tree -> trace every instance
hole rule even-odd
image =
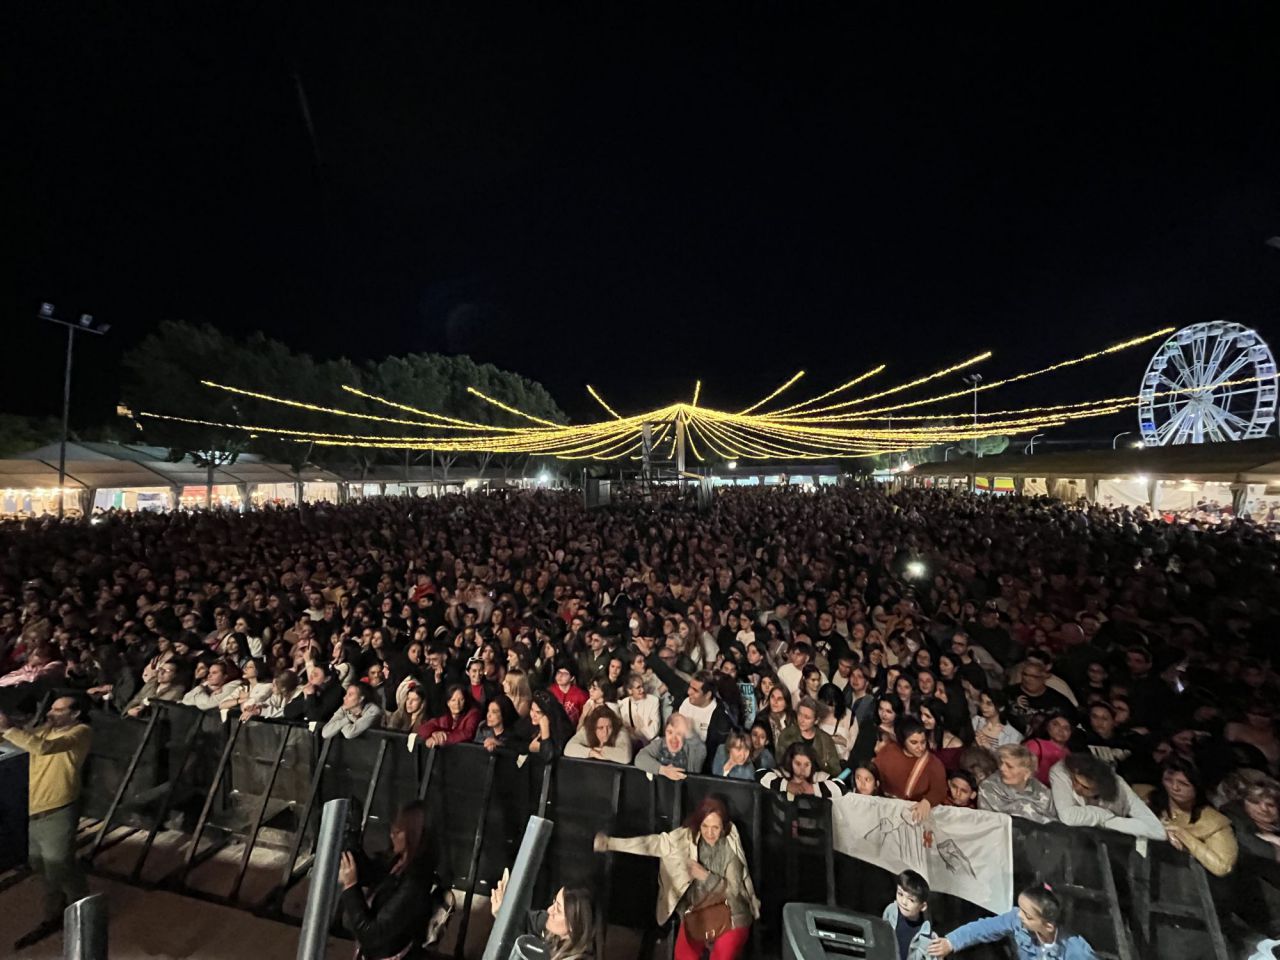
[[[556,423],[568,420],[541,384],[464,356],[415,354],[356,365],[345,358],[319,362],[257,332],[241,343],[206,325],[166,322],[125,356],[125,399],[138,417],[148,441],[168,448],[174,462],[188,456],[208,469],[210,494],[214,467],[232,463],[248,449],[274,462],[289,463],[297,475],[307,463],[358,463],[363,475],[377,462],[403,463],[406,468],[430,455],[409,445],[433,437],[457,435],[463,431],[439,426],[403,407],[493,426],[526,426],[530,423],[468,392],[469,385],[508,405]],[[341,434],[405,438],[405,448],[341,442]],[[202,385],[203,379],[296,402],[287,404],[222,391]],[[345,385],[402,406],[396,407],[348,392]],[[348,412],[357,416],[321,411],[317,407]]]
[[[61,435],[61,422],[55,417],[27,417],[18,415],[0,414],[0,457],[9,457],[30,451],[58,441]]]

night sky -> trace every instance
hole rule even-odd
[[[237,334],[261,329],[303,351],[361,359],[411,351],[464,352],[542,381],[574,417],[601,415],[581,386],[590,381],[623,413],[687,396],[702,377],[705,403],[737,410],[804,367],[813,393],[882,361],[903,379],[990,347],[989,377],[1049,362],[1159,327],[1234,316],[1280,344],[1280,252],[1264,245],[1280,228],[1280,63],[1275,5],[1180,14],[1159,6],[1127,22],[1111,7],[1060,8],[1063,19],[1045,20],[1040,4],[977,15],[897,5],[501,4],[48,3],[8,0],[0,10],[4,94],[2,319],[10,341],[0,411],[53,414],[60,407],[62,338],[34,316],[40,300],[114,324],[107,342],[84,342],[77,374],[77,420],[107,420],[117,398],[117,354],[166,317],[209,322]],[[1087,372],[1037,381],[1005,400],[1070,400],[1134,390],[1150,352],[1145,347]],[[299,80],[310,108],[314,142],[299,107]],[[1128,426],[1128,416],[1095,427],[1100,436]]]

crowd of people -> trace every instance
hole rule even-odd
[[[588,511],[577,494],[542,491],[433,499],[387,498],[286,510],[108,515],[93,523],[31,520],[0,525],[0,711],[22,717],[50,690],[80,689],[93,706],[142,720],[156,701],[176,701],[258,722],[304,720],[321,736],[353,738],[377,726],[406,732],[428,750],[465,742],[543,762],[565,757],[628,764],[674,780],[697,774],[749,780],[796,796],[883,795],[909,801],[916,820],[944,803],[1129,833],[1184,850],[1215,876],[1276,875],[1280,844],[1280,750],[1271,641],[1280,608],[1277,540],[1267,528],[1239,520],[1205,529],[1125,509],[927,490],[735,488],[719,492],[708,511],[674,493]]]

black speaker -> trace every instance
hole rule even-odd
[[[898,960],[895,932],[888,922],[880,918],[819,904],[787,903],[783,910],[782,960],[827,960],[832,957],[844,960]]]
[[[0,750],[0,873],[27,863],[28,793],[28,754],[11,747],[6,743]]]
[[[584,505],[589,509],[609,506],[611,501],[611,482],[606,479],[598,479],[586,478],[584,488]]]
[[[511,952],[509,960],[550,960],[550,950],[547,944],[538,937],[531,935],[522,935],[516,939]]]

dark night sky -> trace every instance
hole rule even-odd
[[[804,366],[819,390],[882,360],[904,378],[991,347],[990,376],[1038,365],[1158,327],[1236,315],[1280,340],[1280,253],[1263,246],[1280,228],[1280,66],[1275,15],[1262,6],[1181,14],[1158,6],[1127,21],[1106,7],[1062,9],[1062,20],[1011,5],[983,16],[893,11],[893,5],[554,5],[520,5],[8,2],[0,13],[5,105],[1,316],[11,344],[0,411],[56,412],[61,394],[60,336],[33,318],[41,299],[115,324],[109,343],[86,343],[77,377],[77,418],[105,420],[114,403],[117,352],[165,318],[206,320],[236,333],[260,328],[300,349],[358,359],[408,351],[462,351],[544,381],[572,415],[598,416],[581,385],[589,380],[623,411],[684,396],[701,376],[708,405],[744,406]],[[1134,389],[1150,351],[1143,348],[1089,372],[1039,381],[1007,400],[1086,398]],[[295,71],[310,100],[319,164],[299,111]]]

